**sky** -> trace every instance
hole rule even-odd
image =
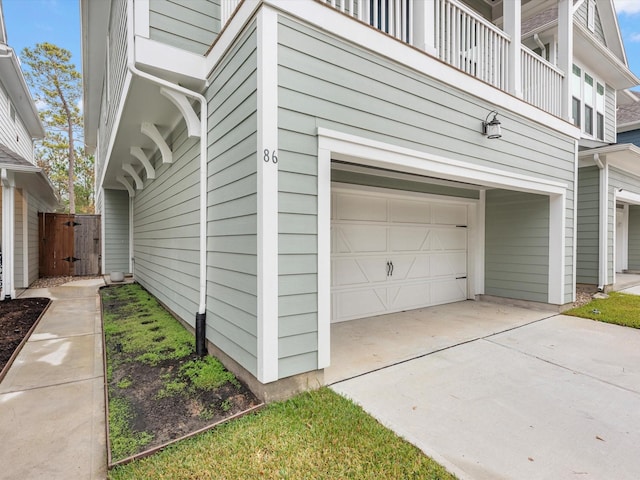
[[[9,45],[19,53],[24,47],[33,47],[36,43],[49,42],[70,50],[77,69],[81,70],[80,23],[79,0],[1,0],[3,7]],[[619,23],[630,69],[640,78],[640,0],[614,0],[618,16]]]

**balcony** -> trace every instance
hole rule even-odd
[[[553,115],[562,116],[563,98],[562,89],[564,72],[518,42],[513,42],[509,35],[459,0],[314,0],[354,18],[359,21],[372,26],[401,41],[423,50],[444,62],[490,85],[519,97],[525,101]],[[221,9],[222,25],[224,26],[242,0],[222,0]]]

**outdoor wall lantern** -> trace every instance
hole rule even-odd
[[[486,119],[482,123],[483,128],[482,133],[490,139],[496,139],[501,138],[501,122],[497,118],[498,112],[494,110],[487,115]],[[493,119],[489,122],[489,117],[494,113]]]

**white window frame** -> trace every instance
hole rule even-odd
[[[603,87],[606,95],[606,83],[597,76],[589,69],[585,68],[581,63],[574,62],[572,66],[580,69],[580,88],[579,97],[576,96],[578,92],[574,89],[572,84],[572,97],[577,98],[580,102],[580,120],[579,127],[584,136],[593,139],[598,139],[597,122],[597,114],[601,113],[606,124],[606,98],[602,105],[602,109],[598,111],[598,100],[597,87],[599,83]],[[592,116],[591,123],[592,130],[589,134],[586,128],[586,111],[587,107],[592,109]],[[586,98],[586,78],[587,74],[593,81],[593,85],[590,98]],[[572,82],[575,81],[575,75],[572,68]]]

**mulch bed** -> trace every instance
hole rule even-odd
[[[20,345],[50,303],[50,299],[46,298],[26,298],[22,299],[5,300],[0,302],[0,372],[2,372],[16,350]]]

